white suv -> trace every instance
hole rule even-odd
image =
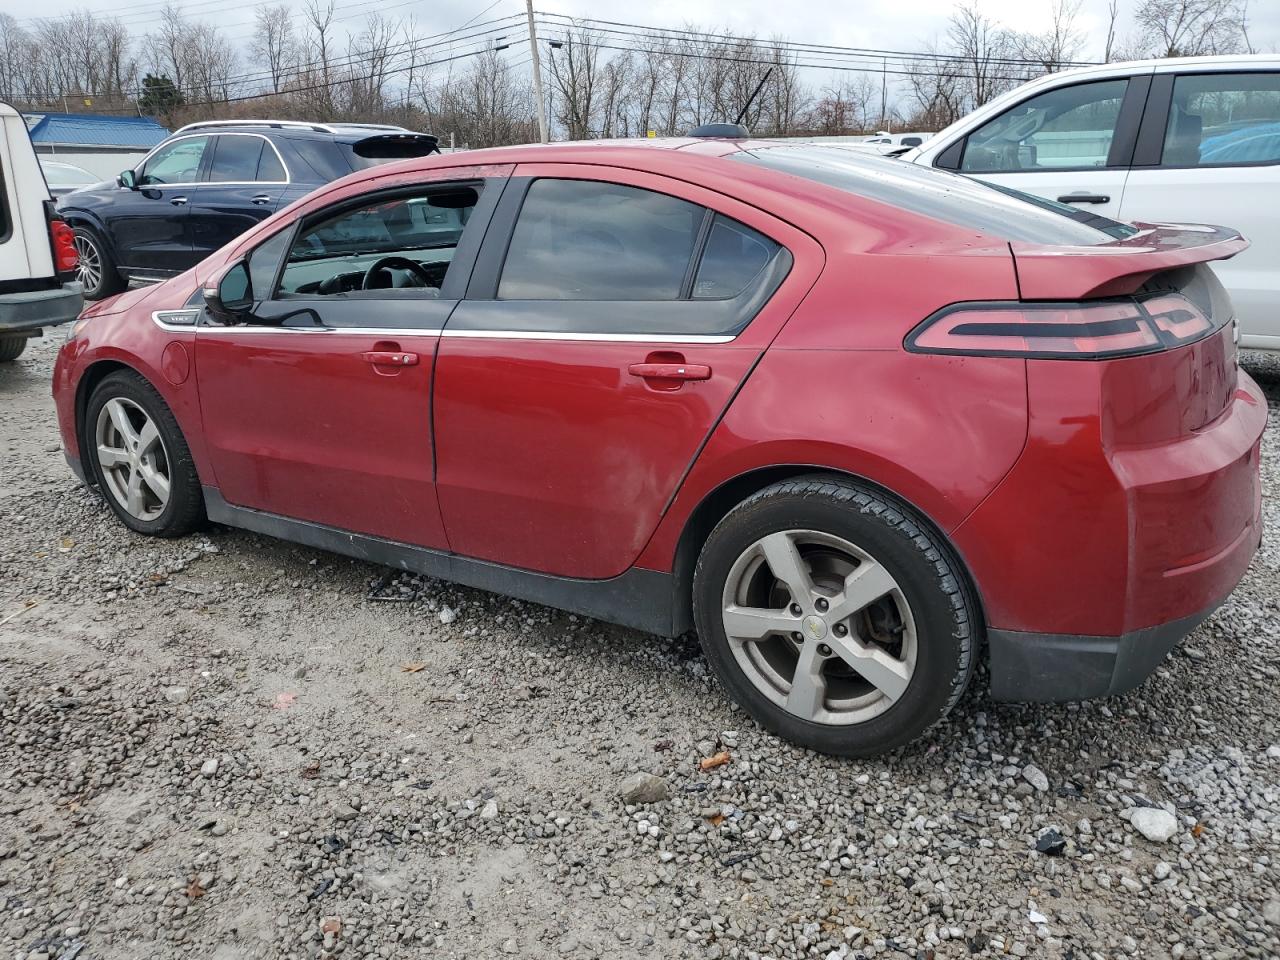
[[[948,169],[1123,221],[1208,223],[1233,227],[1253,242],[1249,251],[1213,267],[1229,290],[1240,321],[1240,346],[1280,351],[1280,57],[1267,55],[1170,59],[1111,64],[1047,75],[993,100],[905,154],[903,160]]]
[[[82,288],[76,277],[77,259],[73,230],[57,215],[22,116],[10,105],[0,102],[0,361],[12,361],[22,353],[29,338],[41,335],[42,328],[75,320],[83,305]]]

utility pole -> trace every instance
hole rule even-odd
[[[546,106],[541,74],[540,58],[536,33],[532,0],[526,0],[529,36],[532,63],[534,87],[540,142],[545,143],[549,142]]]

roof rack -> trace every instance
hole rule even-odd
[[[334,125],[318,123],[283,120],[212,120],[192,123],[184,126],[174,133],[178,134],[199,129],[238,126],[263,126],[279,128],[302,129],[325,133],[336,133],[335,127],[344,125],[338,124]]]
[[[401,126],[395,125],[371,123],[349,122],[339,122],[326,125],[333,128],[349,129],[351,128],[381,130],[392,132],[413,132]]]

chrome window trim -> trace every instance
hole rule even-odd
[[[286,327],[271,325],[209,326],[198,324],[199,307],[154,311],[151,315],[153,322],[162,329],[175,332],[189,332],[198,330],[203,334],[229,335],[246,334],[295,334],[318,335],[347,334],[405,337],[434,337],[468,339],[528,340],[582,342],[606,342],[672,344],[727,344],[737,339],[732,335],[702,335],[579,333],[471,330],[453,330],[434,328],[383,327]],[[196,323],[176,324],[165,322],[166,317],[196,313]]]
[[[133,169],[136,175],[143,170],[153,155],[163,148],[178,141],[198,137],[211,139],[222,136],[240,136],[255,137],[263,140],[270,145],[286,175],[286,179],[282,181],[203,181],[167,184],[139,184],[137,189],[186,189],[211,186],[287,186],[292,184],[291,172],[275,144],[267,137],[261,134],[229,131],[207,131],[172,137],[153,148]]]

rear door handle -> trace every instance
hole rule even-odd
[[[710,380],[712,371],[708,365],[671,362],[646,362],[632,364],[627,368],[630,374],[647,380],[652,379],[688,381]]]
[[[170,198],[170,202],[172,205],[179,206],[186,205],[188,202],[188,198],[184,196]]]
[[[364,361],[376,366],[387,366],[396,367],[417,365],[419,361],[419,355],[415,353],[399,351],[367,351],[362,354]]]
[[[271,198],[267,195],[259,195],[252,198],[250,202],[256,205],[264,205],[270,202]]]
[[[1074,193],[1060,196],[1056,199],[1061,203],[1077,203],[1100,204],[1110,203],[1111,198],[1107,195],[1082,193]]]

